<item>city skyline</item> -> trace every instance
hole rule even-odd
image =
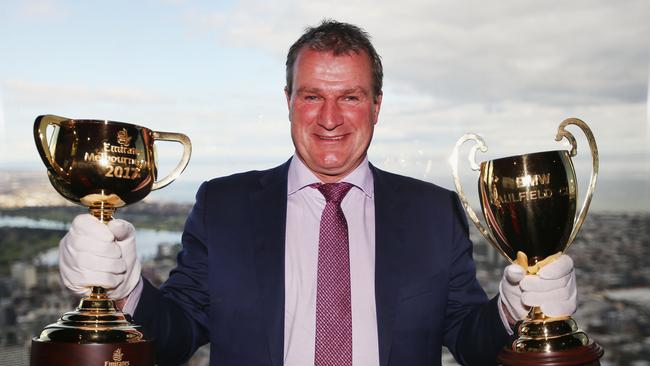
[[[650,211],[650,136],[648,102],[650,24],[646,20],[650,9],[646,0],[615,3],[604,1],[551,2],[509,1],[487,4],[476,1],[443,2],[411,1],[397,3],[332,1],[325,4],[307,4],[289,1],[272,5],[254,0],[213,2],[203,1],[84,2],[32,0],[3,2],[0,6],[0,39],[5,57],[0,58],[0,172],[43,170],[32,141],[32,123],[37,115],[52,113],[74,118],[108,119],[141,124],[156,130],[185,132],[193,140],[194,152],[190,165],[177,184],[190,186],[214,177],[250,169],[265,169],[285,161],[292,153],[284,94],[284,59],[289,46],[307,25],[314,25],[326,17],[358,24],[370,33],[385,65],[384,101],[369,157],[379,167],[452,188],[448,157],[456,140],[467,131],[482,134],[490,148],[487,154],[479,154],[481,160],[516,154],[566,148],[567,144],[553,141],[558,124],[567,117],[580,117],[591,126],[599,145],[601,165],[599,181],[592,209]],[[575,128],[579,151],[576,164],[582,188],[587,183],[590,166],[585,139]],[[179,153],[178,147],[161,145],[158,150],[163,161],[172,162]],[[464,166],[465,184],[469,187],[475,176]]]

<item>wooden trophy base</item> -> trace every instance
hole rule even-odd
[[[504,366],[600,366],[599,360],[604,353],[603,348],[596,343],[591,343],[587,345],[568,350],[549,352],[518,352],[514,351],[509,348],[504,348],[499,354],[497,359],[500,364]]]
[[[30,366],[59,366],[63,365],[68,366],[153,366],[155,362],[153,358],[154,350],[152,341],[148,341],[113,343],[89,343],[81,344],[77,343],[55,342],[44,342],[34,338],[32,342],[30,362]]]
[[[90,295],[81,299],[78,307],[73,311],[65,313],[57,322],[46,326],[38,337],[32,339],[30,361],[30,366],[153,366],[155,362],[154,357],[154,345],[152,341],[144,338],[139,326],[132,323],[129,318],[116,307],[115,301],[108,298],[106,290],[101,287],[93,286]]]

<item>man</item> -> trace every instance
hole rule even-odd
[[[206,182],[198,190],[196,203],[186,222],[178,264],[159,290],[142,278],[135,254],[133,226],[117,219],[106,227],[88,215],[78,216],[61,244],[61,273],[67,285],[82,294],[91,283],[113,289],[109,293],[155,340],[159,365],[176,365],[187,360],[199,346],[211,342],[211,365],[439,365],[441,345],[447,346],[462,365],[494,365],[498,351],[510,341],[511,325],[524,316],[531,305],[539,305],[550,315],[571,314],[575,308],[575,284],[571,260],[565,256],[544,268],[539,277],[525,277],[522,269],[514,264],[506,269],[498,296],[489,301],[476,280],[467,223],[456,195],[448,191],[421,181],[385,172],[369,164],[366,155],[382,103],[382,63],[366,34],[354,25],[325,20],[319,27],[311,28],[291,47],[287,59],[287,84],[285,88],[295,154],[287,163],[269,170],[248,172]],[[80,245],[92,240],[98,245]]]

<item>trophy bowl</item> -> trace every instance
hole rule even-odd
[[[455,186],[461,201],[470,219],[490,244],[509,261],[520,265],[531,275],[535,275],[541,267],[551,262],[568,249],[582,226],[592,198],[598,171],[598,152],[595,140],[587,124],[577,118],[568,118],[559,125],[556,141],[566,138],[572,146],[571,151],[561,150],[539,152],[513,156],[476,163],[477,151],[487,152],[487,147],[482,138],[475,134],[466,134],[458,140],[450,158]],[[601,347],[591,341],[571,317],[548,317],[537,307],[532,307],[527,317],[517,324],[517,339],[501,353],[500,360],[505,365],[540,364],[574,365],[572,360],[596,362],[603,352]],[[587,192],[582,206],[577,216],[577,179],[571,157],[577,155],[577,145],[574,137],[565,128],[569,125],[578,126],[585,134],[591,150],[592,162],[592,172]],[[481,221],[470,205],[462,188],[458,171],[458,157],[460,148],[466,141],[474,141],[475,145],[471,148],[468,159],[473,170],[479,170],[478,189],[480,204],[487,228]],[[574,363],[580,365],[593,363]]]
[[[180,133],[160,132],[133,124],[103,120],[73,119],[51,115],[38,116],[34,124],[34,139],[40,156],[47,169],[49,179],[56,191],[71,202],[88,207],[91,214],[104,223],[112,220],[115,209],[143,200],[151,191],[165,187],[177,178],[188,164],[191,153],[191,144],[188,137]],[[59,365],[78,366],[152,366],[154,362],[152,341],[145,338],[140,328],[118,309],[114,301],[108,298],[106,289],[99,286],[92,286],[90,294],[81,300],[76,310],[66,313],[55,323],[46,326],[38,337],[33,338],[30,360],[31,366]],[[154,144],[158,140],[179,142],[183,145],[183,154],[178,164],[165,178],[158,180]],[[48,129],[52,129],[51,137],[47,139]]]
[[[37,118],[34,125],[34,137],[39,154],[47,168],[48,178],[58,193],[70,201],[108,213],[117,208],[142,200],[152,191],[165,187],[177,178],[188,164],[191,153],[191,144],[188,137],[183,134],[153,131],[147,128],[127,123],[101,120],[73,119],[50,115],[44,115]],[[157,181],[157,171],[153,143],[158,140],[181,142],[184,148],[183,156],[174,170],[163,179]],[[53,128],[52,137],[48,140],[46,136],[48,126]]]
[[[534,153],[486,161],[480,164],[479,192],[482,211],[491,232],[501,250],[512,263],[517,260],[517,252],[523,252],[528,256],[529,265],[533,265],[558,252],[564,251],[572,230],[576,209],[576,181],[574,167],[567,151],[560,150]]]

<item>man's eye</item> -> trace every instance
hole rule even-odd
[[[316,101],[320,98],[318,96],[314,95],[307,95],[303,98],[307,101]]]
[[[343,99],[346,101],[353,102],[359,101],[361,99],[357,96],[351,95],[352,96],[347,96]]]

